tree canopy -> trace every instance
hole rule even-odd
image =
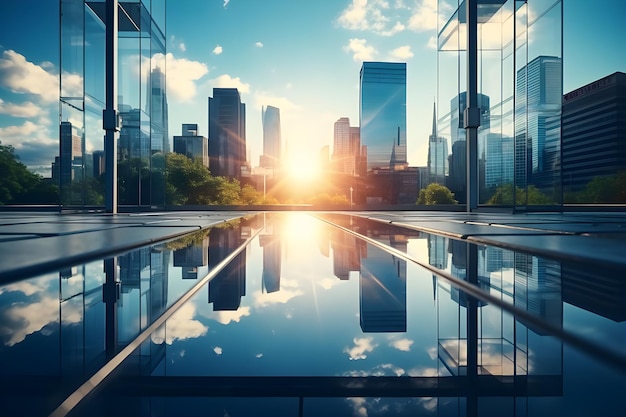
[[[421,205],[453,204],[458,204],[457,200],[454,199],[454,194],[446,186],[436,183],[431,183],[425,188],[420,191],[416,204]]]
[[[556,203],[550,197],[543,193],[536,187],[534,185],[530,185],[525,188],[515,187],[510,183],[498,187],[494,195],[488,200],[487,204],[498,205],[512,205],[515,200],[515,204],[516,205],[551,205]],[[514,198],[514,189],[515,191],[515,199]]]
[[[25,165],[21,163],[12,146],[8,145],[2,145],[0,141],[0,205],[9,204],[54,204],[58,202],[58,187],[45,181],[41,176],[29,171]]]

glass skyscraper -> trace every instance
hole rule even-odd
[[[209,169],[213,175],[239,179],[242,175],[242,169],[247,166],[246,153],[245,106],[241,101],[239,91],[235,88],[213,88],[213,97],[209,97],[209,148]]]
[[[407,160],[406,131],[406,63],[376,62],[363,62],[360,74],[360,92],[359,109],[361,144],[367,148],[367,172],[376,169],[389,169],[393,170],[400,166],[406,166]]]
[[[472,197],[470,208],[475,208],[475,204],[495,204],[508,206],[561,205],[560,120],[562,89],[562,35],[563,5],[561,0],[509,0],[462,2],[452,8],[448,0],[438,0],[440,10],[450,10],[444,24],[438,27],[438,101],[446,106],[450,103],[450,113],[441,115],[437,125],[437,137],[450,138],[452,144],[464,140],[466,128],[477,133],[477,143],[465,142],[467,159],[473,163],[469,166],[476,172],[469,180],[473,185],[468,192]],[[471,105],[475,120],[465,123],[464,114],[467,104],[469,64],[468,37],[468,6],[475,8],[476,60],[476,101]]]
[[[261,157],[260,166],[264,168],[279,168],[281,164],[281,150],[282,146],[281,135],[280,110],[279,108],[268,105],[262,107],[263,142],[263,154]]]

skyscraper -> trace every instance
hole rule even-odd
[[[406,165],[407,159],[406,130],[406,63],[374,62],[363,62],[360,74],[360,98],[359,102],[360,136],[362,145],[367,146],[367,172],[378,168],[387,169],[397,169]]]
[[[151,149],[152,153],[161,152],[170,152],[168,125],[168,108],[165,83],[166,79],[165,75],[158,66],[151,71],[151,83],[152,91],[150,105],[148,112],[150,114],[151,132]]]
[[[523,186],[530,183],[542,188],[551,186],[553,182],[549,175],[554,169],[554,156],[560,152],[560,122],[562,94],[562,77],[561,58],[552,56],[538,56],[517,72],[516,85],[515,127],[516,135],[515,141],[516,175],[516,182]]]
[[[236,88],[213,88],[213,98],[209,97],[209,144],[208,148],[209,156],[209,167],[213,175],[239,179],[242,175],[242,170],[247,166],[246,147],[245,113],[245,104],[241,102],[240,94]]]
[[[432,132],[429,137],[428,158],[428,183],[436,183],[445,185],[445,179],[448,174],[448,148],[447,139],[437,135],[437,125],[436,108],[434,103],[433,108],[433,119]]]
[[[562,150],[563,187],[565,192],[581,191],[594,177],[614,175],[621,171],[626,171],[626,73],[616,72],[565,94],[563,101]]]
[[[282,146],[281,133],[280,112],[279,108],[267,105],[262,107],[263,142],[263,154],[260,161],[260,166],[264,168],[279,168],[281,164]]]
[[[197,124],[182,124],[182,136],[174,136],[173,140],[174,144],[174,152],[187,156],[187,157],[196,160],[200,160],[207,168],[209,166],[208,141],[205,137],[197,135],[198,127],[197,129]]]
[[[360,131],[359,127],[350,126],[350,120],[346,117],[342,117],[335,122],[334,128],[333,152],[332,157],[334,168],[336,172],[354,175],[358,174],[358,164],[360,153]]]
[[[83,180],[83,136],[79,130],[68,121],[63,121],[60,125],[60,146],[59,173],[59,186],[63,189],[70,186],[73,181]],[[68,199],[68,194],[63,196]]]

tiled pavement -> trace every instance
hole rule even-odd
[[[200,211],[120,214],[112,215],[100,213],[68,214],[37,212],[8,212],[0,212],[0,282],[5,282],[108,256],[123,251],[179,236],[239,217],[251,212],[239,211]],[[374,212],[350,212],[355,215],[418,230],[445,235],[449,237],[565,260],[571,260],[626,269],[626,213],[537,213],[529,214],[433,212],[423,211],[378,211]]]

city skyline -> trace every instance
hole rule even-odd
[[[436,96],[436,52],[433,42],[436,35],[437,14],[435,1],[405,1],[335,2],[303,6],[277,0],[264,4],[217,0],[212,2],[181,1],[168,3],[167,53],[166,58],[170,126],[179,126],[183,123],[199,123],[200,135],[207,135],[206,116],[206,101],[213,87],[240,88],[243,102],[248,103],[247,129],[249,150],[248,161],[255,167],[262,151],[261,105],[280,107],[284,139],[293,155],[296,150],[308,156],[333,143],[333,123],[342,116],[358,120],[358,70],[364,60],[407,62],[407,159],[411,166],[425,166],[431,122],[432,99]],[[41,33],[58,33],[58,23],[41,18],[58,12],[58,3],[46,4],[24,1],[18,7],[2,5],[0,10],[6,18],[0,33],[0,139],[4,145],[13,145],[22,161],[31,168],[41,167],[41,174],[51,176],[50,166],[58,152],[58,73],[58,40],[53,35],[41,40]],[[618,71],[626,71],[626,56],[613,52],[619,49],[619,23],[617,18],[626,7],[623,3],[613,0],[606,7],[590,9],[583,4],[564,3],[564,93]],[[37,28],[36,32],[17,29],[27,17]],[[198,26],[208,28],[198,37]],[[31,13],[33,3],[41,13]],[[439,97],[442,104],[453,97]],[[86,152],[98,150],[88,146]]]

